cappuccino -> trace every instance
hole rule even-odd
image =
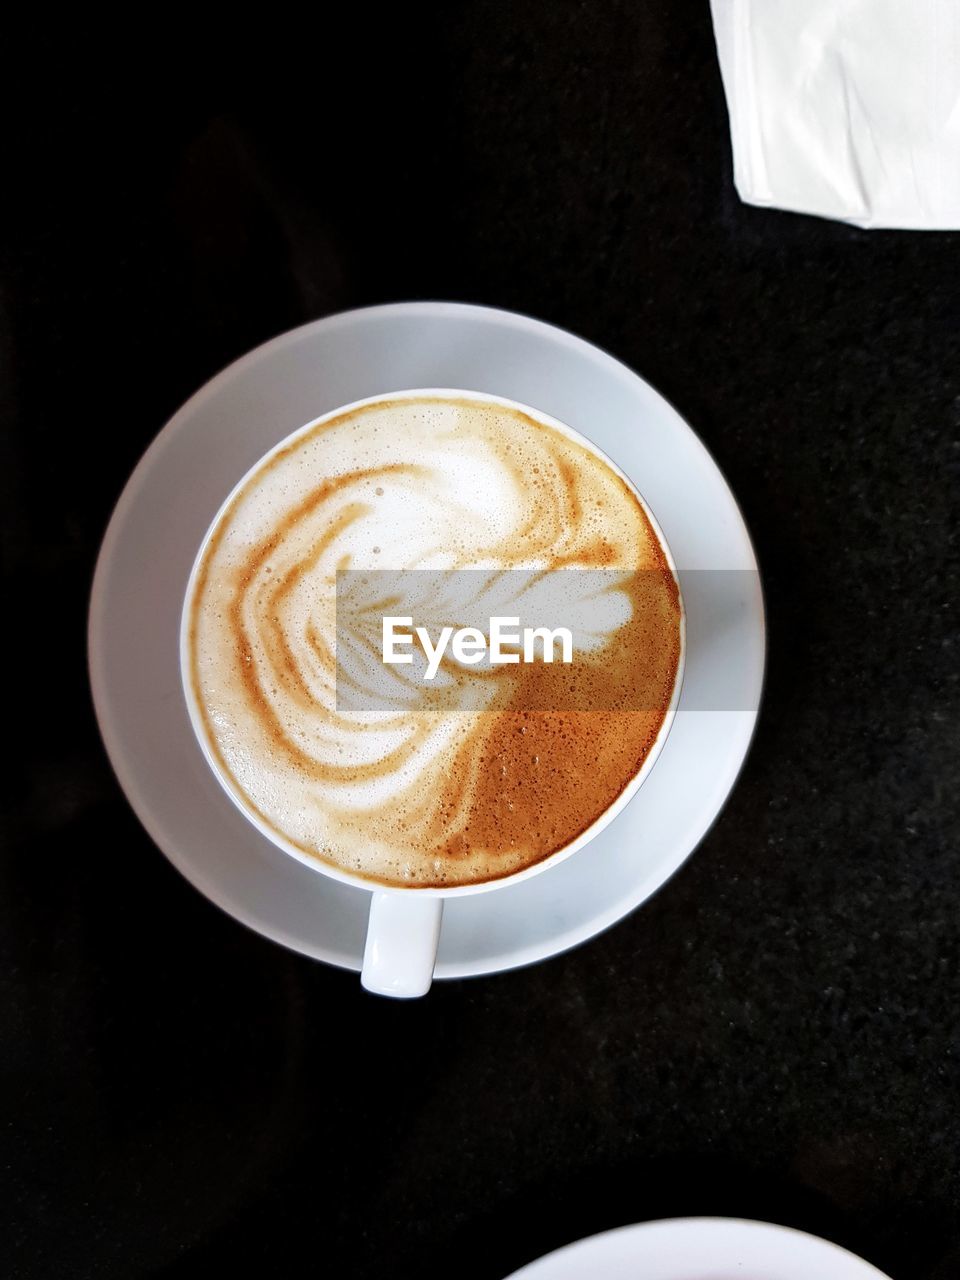
[[[659,735],[674,694],[681,654],[682,612],[676,579],[646,511],[628,483],[588,444],[514,406],[479,398],[425,393],[362,404],[301,430],[262,460],[237,487],[206,537],[185,602],[185,679],[207,755],[239,804],[288,845],[375,886],[456,888],[509,876],[569,845],[609,808],[640,770]],[[387,571],[427,571],[424,581],[465,571],[492,575],[603,570],[614,584],[599,605],[587,600],[592,625],[573,629],[572,654],[545,661],[547,640],[527,648],[520,635],[518,659],[475,665],[488,635],[456,636],[446,655],[427,639],[435,662],[426,684],[406,680],[407,666],[385,668],[402,693],[393,704],[370,709],[339,698],[337,582],[355,572],[375,583]],[[407,654],[400,625],[415,621],[408,601],[382,599],[374,627],[377,662],[388,622],[394,652]]]

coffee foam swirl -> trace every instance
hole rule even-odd
[[[454,886],[506,876],[570,843],[612,803],[639,769],[661,726],[672,694],[680,652],[680,607],[676,583],[643,508],[624,481],[593,451],[516,409],[482,401],[428,397],[382,401],[354,409],[307,430],[265,460],[243,483],[217,521],[197,570],[189,611],[189,673],[209,749],[236,794],[267,824],[300,849],[347,871],[385,884]],[[386,712],[345,711],[337,702],[336,572],[387,568],[424,570],[601,569],[623,571],[617,602],[570,669],[538,663],[479,672],[462,668],[431,691],[401,679],[403,694]],[[631,707],[630,690],[641,678],[657,695],[639,710],[527,710],[570,705],[563,687],[579,674],[607,694],[596,705]]]

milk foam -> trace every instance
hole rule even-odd
[[[392,885],[461,884],[506,875],[568,843],[610,804],[638,769],[665,715],[679,656],[679,604],[676,587],[650,522],[627,485],[591,450],[516,410],[480,401],[423,398],[364,405],[307,431],[259,465],[222,514],[199,567],[191,603],[189,648],[191,676],[211,752],[242,801],[295,846],[355,874]],[[456,711],[438,710],[409,685],[390,712],[343,712],[336,698],[336,577],[338,569],[511,569],[528,566],[606,568],[660,573],[662,580],[647,629],[662,668],[663,704],[646,714],[531,719],[516,711],[511,689],[527,675],[509,666],[496,681],[465,671]],[[616,646],[632,604],[627,593],[583,629],[585,647]],[[570,763],[603,772],[571,801]]]

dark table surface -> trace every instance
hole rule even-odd
[[[9,1277],[204,1277],[219,1265],[241,1274],[492,1279],[581,1235],[646,1218],[708,1214],[766,1218],[829,1236],[903,1280],[960,1277],[960,843],[958,839],[958,481],[960,477],[960,321],[957,235],[871,232],[739,204],[732,186],[729,137],[706,0],[401,6],[382,16],[362,5],[312,30],[273,14],[206,33],[168,13],[101,30],[85,10],[66,22],[41,13],[3,43],[2,503],[8,763],[3,770],[1,1249]],[[759,731],[739,785],[697,854],[651,903],[590,944],[532,969],[439,987],[413,1006],[371,998],[351,976],[286,952],[232,922],[181,879],[137,825],[101,750],[85,680],[85,609],[94,559],[111,507],[141,452],[177,406],[225,363],[277,332],[342,308],[404,298],[451,298],[522,310],[578,332],[629,362],[680,408],[729,477],[757,542],[770,612],[770,671]]]

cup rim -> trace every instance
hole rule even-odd
[[[277,848],[312,869],[342,883],[370,892],[413,893],[426,897],[449,898],[471,896],[520,883],[566,860],[596,837],[629,804],[655,765],[673,725],[682,691],[686,654],[686,612],[678,570],[661,526],[634,482],[598,445],[562,421],[537,408],[505,396],[459,388],[435,387],[385,391],[340,405],[298,427],[271,446],[241,476],[220,505],[202,537],[188,577],[182,605],[179,634],[179,666],[182,690],[193,734],[214,777],[245,819]],[[515,872],[473,884],[446,886],[391,885],[348,872],[286,839],[253,810],[234,781],[221,768],[210,747],[189,673],[190,615],[197,578],[210,541],[237,494],[270,459],[324,422],[380,402],[422,398],[465,399],[493,404],[520,411],[580,444],[601,459],[627,486],[640,505],[657,538],[677,588],[680,616],[680,650],[671,698],[657,734],[640,768],[606,809],[590,825],[565,846]]]

